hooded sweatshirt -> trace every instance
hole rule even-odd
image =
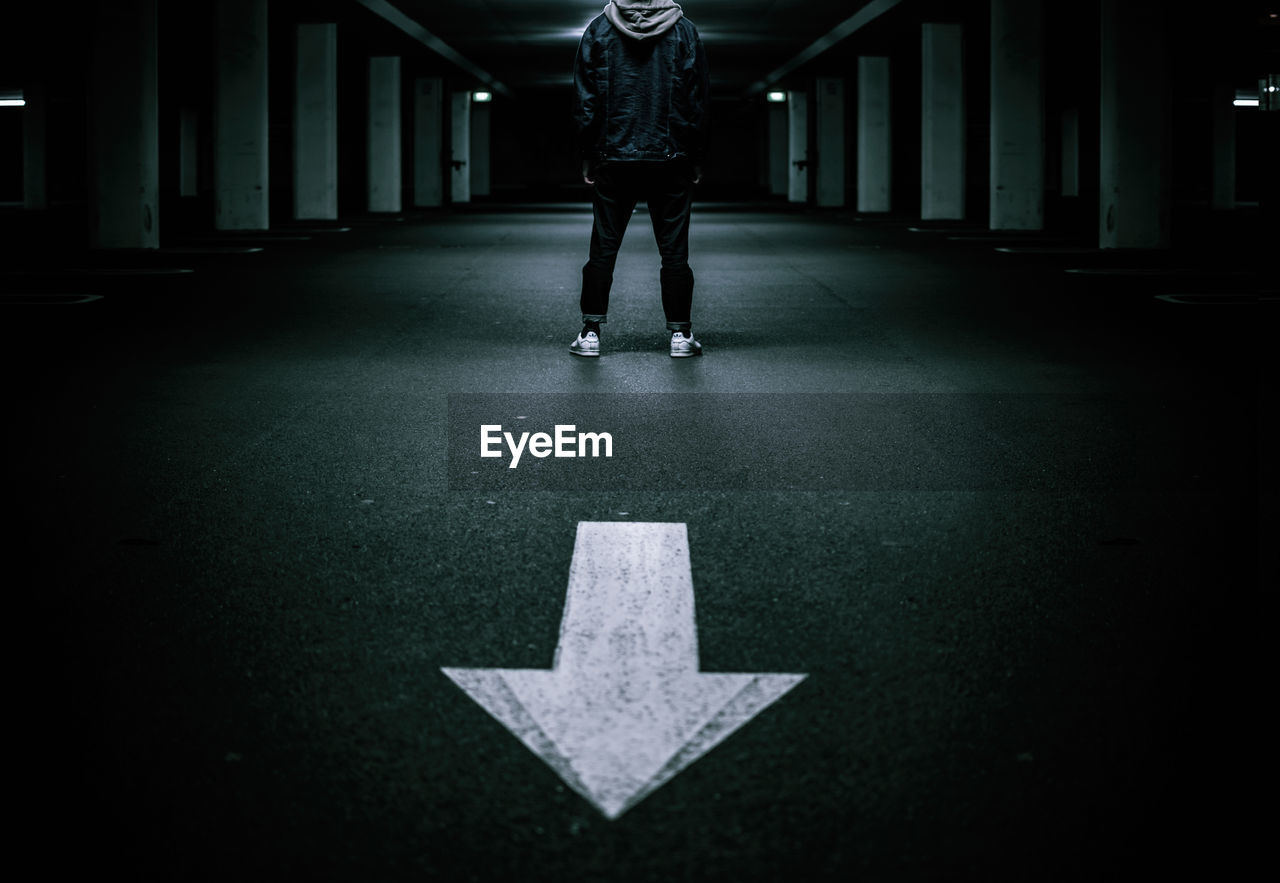
[[[605,8],[605,14],[613,25],[622,33],[637,40],[643,40],[661,35],[671,28],[683,15],[682,8],[671,0],[613,0]]]

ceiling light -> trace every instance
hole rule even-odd
[[[768,102],[775,103],[782,103],[786,101],[786,93],[781,91],[769,91],[766,96]]]
[[[26,103],[24,99],[0,99],[0,107],[23,107]]]
[[[476,91],[472,93],[472,101],[479,103],[487,103],[492,101],[492,93],[488,91]]]

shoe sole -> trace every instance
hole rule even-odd
[[[572,355],[575,355],[581,357],[599,357],[599,352],[585,352],[572,349],[569,350]]]
[[[690,351],[683,351],[679,352],[673,351],[670,354],[672,358],[680,358],[697,357],[702,355],[701,347]]]

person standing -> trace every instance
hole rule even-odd
[[[631,214],[639,201],[646,202],[661,259],[661,295],[672,357],[701,356],[702,348],[691,332],[691,309],[694,277],[688,263],[688,234],[693,188],[701,179],[707,139],[708,71],[704,49],[696,27],[673,0],[613,0],[584,30],[574,64],[574,113],[584,181],[593,189],[593,223],[588,262],[583,268],[580,304],[583,328],[569,348],[572,355],[599,357],[601,324],[605,323],[617,254]]]

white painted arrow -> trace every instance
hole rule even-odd
[[[581,522],[578,526],[559,641],[552,670],[520,669],[442,668],[443,672],[607,817],[614,819],[680,772],[804,679],[805,674],[700,673],[692,580],[686,525],[675,523]]]

